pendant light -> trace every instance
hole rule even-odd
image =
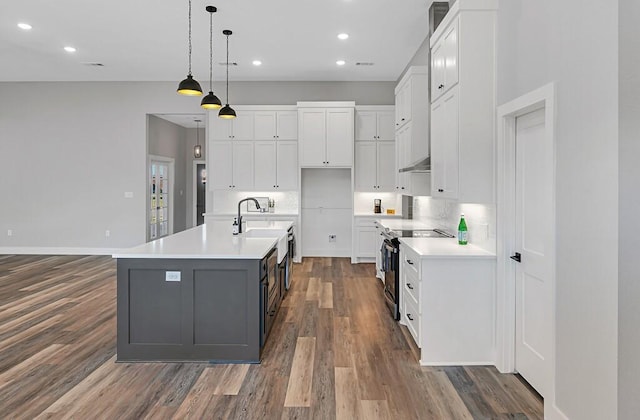
[[[196,144],[194,147],[194,158],[201,158],[202,156],[202,148],[200,144],[199,143],[199,123],[202,121],[198,119],[195,119],[196,125]]]
[[[212,70],[213,64],[213,48],[212,44],[213,32],[212,18],[213,14],[217,11],[217,8],[213,6],[207,6],[206,10],[210,15],[210,67],[209,78],[210,90],[208,94],[202,99],[201,103],[201,107],[205,109],[221,109],[221,102],[219,98],[213,93]]]
[[[223,34],[226,35],[227,40],[226,65],[226,103],[224,107],[220,109],[218,117],[225,119],[231,119],[236,118],[236,113],[229,105],[229,37],[233,32],[230,30],[223,30]]]
[[[198,96],[202,95],[202,89],[199,83],[193,78],[191,68],[192,45],[191,38],[191,0],[189,0],[188,17],[188,43],[189,47],[188,54],[188,59],[189,65],[187,78],[181,81],[179,84],[177,91],[180,94],[190,96]]]

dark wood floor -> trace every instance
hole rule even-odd
[[[374,268],[369,264],[351,265],[349,259],[307,258],[294,268],[294,283],[283,304],[259,365],[212,365],[199,363],[145,364],[115,363],[116,324],[116,295],[115,264],[110,258],[101,256],[0,256],[0,418],[155,419],[185,418],[274,419],[528,419],[543,418],[542,401],[515,376],[500,374],[494,367],[456,367],[428,368],[419,366],[415,354],[398,325],[390,318],[383,303],[379,281],[373,277]]]

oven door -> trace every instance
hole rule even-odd
[[[386,239],[383,243],[381,248],[382,266],[384,273],[385,282],[384,291],[385,302],[395,320],[399,320],[399,298],[398,294],[399,288],[399,251],[397,246],[390,240]]]

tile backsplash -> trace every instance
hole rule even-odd
[[[268,197],[275,200],[275,204],[274,213],[287,214],[298,214],[298,193],[289,191],[287,192],[272,191],[266,192],[254,191],[242,192],[218,190],[213,192],[212,197],[213,206],[210,212],[217,214],[235,214],[237,211],[237,203],[242,199],[249,197]],[[242,208],[244,213],[245,207]]]
[[[496,252],[496,212],[495,205],[477,204],[466,204],[451,200],[440,199],[436,199],[429,197],[414,197],[413,206],[413,218],[430,224],[435,228],[442,228],[456,234],[461,212],[465,214],[469,235],[469,242],[481,247],[492,252]]]

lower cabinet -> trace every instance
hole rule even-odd
[[[430,257],[420,256],[409,247],[401,243],[400,248],[400,286],[402,290],[400,296],[401,318],[400,323],[406,326],[420,350],[420,365],[474,365],[493,364],[495,359],[494,329],[495,285],[495,257]]]

